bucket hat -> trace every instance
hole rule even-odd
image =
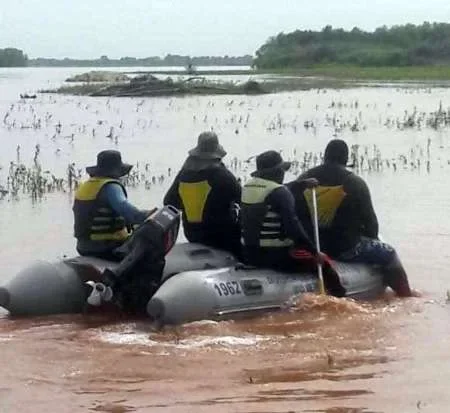
[[[202,159],[222,159],[227,153],[224,149],[219,143],[217,135],[213,132],[204,132],[199,135],[198,139],[197,146],[188,152],[190,156],[196,157]]]
[[[251,176],[255,177],[259,177],[281,170],[286,171],[291,167],[291,162],[284,161],[279,152],[271,150],[262,153],[257,156],[256,161],[257,170],[251,173]]]
[[[132,165],[122,162],[121,153],[115,150],[106,150],[101,152],[97,156],[97,165],[93,166],[90,166],[86,168],[87,173],[91,176],[101,176],[117,178],[121,177],[128,174],[132,168]]]

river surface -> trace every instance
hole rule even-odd
[[[244,181],[255,166],[249,158],[266,149],[282,150],[286,158],[299,160],[298,173],[307,152],[313,153],[310,167],[332,137],[340,137],[359,147],[359,157],[365,158],[360,173],[369,184],[384,239],[396,246],[409,274],[412,286],[422,292],[421,298],[399,300],[388,293],[376,302],[362,303],[313,295],[302,298],[291,311],[271,314],[252,320],[196,323],[155,332],[145,321],[73,316],[14,319],[0,313],[0,412],[243,412],[404,413],[450,411],[450,307],[447,303],[450,256],[450,124],[433,120],[437,111],[441,114],[450,107],[450,89],[421,86],[364,87],[341,90],[315,90],[263,96],[211,96],[172,98],[93,98],[39,94],[35,100],[19,100],[19,95],[60,85],[67,76],[83,72],[84,68],[0,69],[0,188],[8,188],[8,174],[19,162],[31,169],[39,167],[48,180],[66,178],[69,163],[77,172],[94,163],[97,151],[109,148],[121,149],[124,159],[137,165],[130,196],[136,204],[147,208],[160,205],[164,193],[200,131],[215,129],[228,153],[226,160]],[[53,190],[33,200],[27,188],[0,198],[0,284],[35,259],[54,259],[75,254],[72,232],[72,194],[64,181],[63,190]]]

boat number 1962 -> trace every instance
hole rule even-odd
[[[219,296],[226,296],[233,295],[242,294],[242,290],[240,284],[236,281],[230,281],[228,282],[216,283],[213,285],[216,292]]]

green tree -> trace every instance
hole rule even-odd
[[[28,57],[24,54],[22,50],[17,49],[13,48],[6,48],[4,49],[0,49],[0,67],[20,67],[27,66],[28,61]]]
[[[336,29],[329,25],[325,26],[321,31],[303,31],[297,30],[288,34],[282,33],[270,38],[257,50],[253,65],[260,68],[298,67],[326,63],[352,64],[363,66],[395,66],[437,64],[450,64],[450,24],[425,22],[421,25],[410,24],[394,26],[390,28],[383,26],[378,28],[373,32],[367,32],[355,27],[351,30]]]

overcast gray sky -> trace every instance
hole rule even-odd
[[[425,21],[450,22],[450,0],[280,0],[276,1],[264,0],[0,0],[0,48],[8,46],[21,48],[31,57],[61,57],[95,58],[105,54],[112,58],[126,56],[143,57],[155,55],[163,56],[168,53],[198,55],[233,55],[252,54],[269,36],[298,29],[319,29],[328,24],[349,29],[355,26],[369,30],[385,24],[421,23]]]

